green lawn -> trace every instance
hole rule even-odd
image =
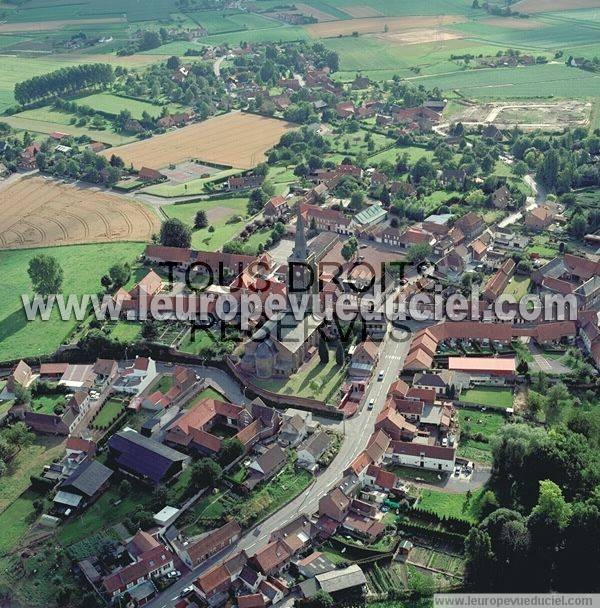
[[[98,428],[102,428],[109,425],[117,415],[123,411],[124,407],[122,400],[112,399],[108,399],[102,407],[92,424],[93,427]]]
[[[143,190],[143,192],[157,196],[166,198],[170,198],[184,196],[200,195],[205,193],[205,186],[212,183],[225,180],[230,176],[239,174],[242,171],[238,169],[228,169],[216,173],[205,178],[200,178],[179,184],[164,183],[151,186]]]
[[[459,409],[459,422],[461,430],[465,433],[460,439],[458,451],[459,456],[485,464],[491,463],[492,458],[491,445],[489,442],[498,432],[503,425],[507,423],[503,415],[497,412],[489,411],[484,412]],[[466,433],[472,437],[467,438]]]
[[[41,108],[39,109],[31,110],[10,116],[2,117],[2,121],[8,124],[15,129],[46,135],[56,131],[63,132],[76,137],[85,136],[112,146],[122,145],[134,141],[135,138],[114,132],[107,122],[107,129],[95,129],[90,126],[78,126],[70,124],[68,119],[72,115]]]
[[[247,198],[233,198],[229,199],[205,200],[190,203],[169,205],[162,208],[165,213],[170,217],[178,218],[192,227],[197,210],[206,210],[210,226],[214,227],[213,233],[207,228],[193,231],[192,244],[195,249],[210,251],[217,251],[227,242],[236,237],[245,226],[244,222],[228,223],[226,221],[234,216],[245,217],[247,212]]]
[[[106,243],[102,244],[81,245],[34,249],[0,251],[0,265],[3,270],[4,288],[0,294],[0,361],[12,360],[16,358],[52,354],[78,324],[76,320],[63,321],[55,310],[48,321],[43,321],[39,318],[34,321],[28,321],[22,308],[21,294],[32,295],[32,288],[27,272],[28,263],[36,254],[43,253],[54,256],[59,262],[64,272],[62,294],[96,294],[100,288],[100,279],[116,261],[131,262],[143,251],[143,245],[138,243]]]
[[[334,399],[345,375],[345,368],[341,368],[335,363],[335,358],[331,352],[329,363],[325,364],[321,363],[317,354],[295,374],[284,380],[256,380],[255,383],[260,387],[282,394],[288,394],[317,399],[329,402]]]
[[[120,111],[125,109],[130,111],[134,119],[140,119],[144,111],[154,118],[161,116],[162,106],[134,99],[130,99],[107,93],[99,93],[90,96],[79,98],[75,100],[78,105],[88,106],[97,111],[116,116]],[[181,109],[176,106],[169,106],[169,112],[171,113]]]
[[[468,519],[472,521],[476,520],[473,509],[477,502],[479,496],[484,490],[477,491],[470,497],[466,494],[460,494],[444,492],[435,490],[423,489],[418,504],[419,508],[426,510],[433,511],[441,516],[449,516],[461,519]]]
[[[63,394],[59,394],[55,395],[42,395],[34,397],[31,402],[31,406],[34,411],[38,413],[50,414],[54,413],[55,406],[64,405],[66,404],[66,396]]]
[[[530,289],[531,283],[531,278],[528,276],[523,276],[519,275],[517,276],[513,276],[503,293],[514,297],[518,301],[528,294]]]
[[[170,374],[164,374],[159,380],[159,381],[154,383],[151,389],[153,391],[159,391],[165,394],[168,392],[173,385],[173,376]]]
[[[32,445],[23,448],[10,460],[6,471],[0,478],[0,512],[6,509],[24,492],[30,487],[30,475],[39,475],[45,465],[64,453],[64,442],[63,438],[36,437]]]
[[[135,512],[147,508],[148,502],[151,498],[151,494],[145,489],[133,486],[131,492],[125,497],[121,499],[114,483],[100,498],[79,516],[66,522],[58,531],[57,539],[65,547],[121,522]]]
[[[460,400],[467,403],[474,403],[489,407],[502,409],[512,407],[513,403],[513,395],[511,389],[492,387],[472,389],[461,392]]]
[[[12,502],[11,505],[0,514],[0,528],[3,532],[0,535],[0,553],[4,554],[14,548],[18,541],[27,531],[33,520],[34,516],[33,500],[39,498],[38,494],[28,491]]]
[[[124,342],[134,342],[141,338],[141,327],[140,323],[128,321],[120,320],[113,325],[112,324],[110,333],[112,338]]]

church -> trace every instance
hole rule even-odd
[[[316,354],[319,338],[319,328],[322,323],[322,319],[313,314],[312,297],[318,295],[318,280],[316,256],[309,250],[306,238],[306,228],[304,219],[299,206],[298,211],[294,249],[288,259],[288,310],[274,319],[268,320],[245,344],[240,366],[243,371],[258,378],[286,378],[298,371],[303,364]],[[291,300],[295,298],[296,308],[301,307],[303,299],[308,300],[303,319],[297,319],[292,311]]]

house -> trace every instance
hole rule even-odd
[[[195,452],[208,455],[214,455],[221,450],[222,438],[216,434],[221,426],[234,432],[234,436],[240,440],[248,450],[258,439],[262,426],[260,421],[253,420],[252,416],[244,407],[216,399],[204,398],[178,418],[168,427],[165,437],[165,442],[173,447],[182,449],[188,452]]]
[[[132,365],[125,369],[119,377],[114,381],[114,387],[117,392],[127,393],[133,395],[139,395],[150,386],[157,376],[156,365],[155,361],[150,358],[137,356]]]
[[[94,382],[96,386],[102,389],[104,388],[114,380],[118,372],[118,366],[115,360],[109,359],[98,359],[95,363],[92,371],[96,376]]]
[[[271,478],[282,469],[286,462],[286,453],[278,445],[274,445],[251,462],[248,468],[248,474],[242,485],[250,492],[255,486]]]
[[[482,133],[483,137],[495,140],[496,141],[502,141],[504,138],[502,131],[498,129],[495,125],[488,125],[483,129]]]
[[[228,189],[231,191],[237,191],[247,189],[254,189],[260,187],[264,181],[264,177],[259,175],[248,175],[244,176],[232,176],[228,178]]]
[[[246,595],[241,595],[237,597],[237,604],[238,608],[262,608],[266,607],[265,596],[261,593],[254,594]]]
[[[492,275],[485,285],[482,292],[483,297],[488,301],[493,302],[504,292],[514,274],[516,265],[512,258],[507,258],[496,273]]]
[[[150,183],[163,181],[168,178],[157,170],[150,168],[146,167],[142,167],[139,171],[138,176],[139,179]]]
[[[302,202],[301,209],[302,215],[309,227],[314,226],[319,231],[324,231],[335,232],[339,234],[348,234],[351,221],[340,211],[328,208],[324,208]]]
[[[336,569],[336,567],[322,552],[315,551],[306,557],[295,562],[297,568],[300,575],[306,578],[313,578],[318,574],[322,574]]]
[[[67,516],[71,514],[73,510],[80,510],[95,501],[106,489],[113,471],[99,462],[86,458],[75,470],[71,475],[60,484],[59,489],[53,500],[55,510],[61,514]]]
[[[555,212],[549,205],[540,205],[525,214],[524,222],[525,226],[529,229],[536,232],[540,232],[548,228],[554,220]]]
[[[26,147],[21,154],[19,164],[19,168],[23,170],[32,170],[37,168],[36,156],[40,151],[42,147],[38,144],[33,144]]]
[[[321,497],[319,501],[319,516],[321,517],[325,516],[338,523],[341,523],[345,518],[349,510],[351,501],[338,486],[328,492],[325,496]]]
[[[233,583],[240,575],[248,560],[246,553],[242,550],[221,564],[214,567],[200,576],[194,581],[193,586],[196,593],[211,607],[218,606],[224,602]]]
[[[282,196],[274,196],[268,200],[263,209],[264,216],[270,219],[281,217],[285,212],[289,210],[289,204],[286,198]]]
[[[502,185],[492,193],[491,198],[492,203],[495,208],[500,210],[504,210],[511,204],[512,200],[512,196],[510,192],[506,186]]]
[[[31,384],[35,378],[33,371],[28,364],[21,360],[8,377],[6,385],[2,393],[0,393],[2,399],[9,400],[15,398],[15,390],[18,390],[17,386],[26,390]]]
[[[446,389],[446,383],[440,374],[434,373],[417,373],[413,379],[413,387],[424,389],[429,389],[434,390],[436,394],[443,394]]]
[[[319,431],[306,440],[298,449],[297,466],[312,471],[316,470],[319,461],[331,445],[331,440],[329,435],[324,431]]]
[[[387,459],[393,464],[399,464],[401,465],[437,471],[450,472],[454,470],[456,455],[456,448],[422,443],[399,441],[391,441],[391,452]]]
[[[136,587],[147,581],[151,581],[153,577],[165,574],[173,570],[173,565],[174,554],[166,547],[150,536],[149,548],[139,554],[134,562],[117,570],[105,578],[102,583],[103,591],[111,598],[115,598],[126,592],[132,593]]]
[[[28,427],[33,431],[38,433],[52,435],[61,435],[66,436],[72,433],[89,410],[90,402],[90,398],[87,392],[78,391],[69,398],[62,412],[52,413],[35,412],[28,409],[23,412],[23,420]]]
[[[464,238],[474,238],[483,232],[486,226],[482,216],[474,212],[469,212],[456,221],[454,227],[460,230]]]
[[[155,485],[162,483],[180,474],[190,461],[190,457],[140,434],[131,429],[127,428],[111,436],[108,442],[109,454],[109,460],[125,473],[129,474]]]
[[[323,592],[331,595],[334,600],[343,603],[346,598],[362,598],[367,581],[362,569],[356,563],[346,568],[340,569],[336,569],[323,573],[318,574],[300,583],[299,588],[299,592],[304,599],[310,599],[315,597],[318,593]]]
[[[353,378],[369,378],[372,374],[374,369],[377,365],[379,358],[379,352],[378,345],[370,338],[368,338],[357,346],[352,354],[349,369],[349,375]]]
[[[277,574],[288,567],[294,555],[294,551],[290,547],[285,540],[278,539],[271,542],[257,552],[249,561],[264,575],[273,575]]]
[[[293,417],[286,419],[283,423],[279,434],[278,441],[283,447],[294,447],[300,444],[305,438],[308,432],[308,430],[305,419],[298,415],[294,415]]]
[[[235,520],[231,520],[219,528],[213,530],[193,539],[188,539],[184,542],[174,541],[173,545],[177,553],[184,563],[190,568],[195,568],[210,557],[239,540],[242,530],[240,526]]]
[[[448,357],[448,369],[452,371],[457,371],[471,374],[471,376],[501,377],[514,378],[516,371],[516,361],[515,357]]]
[[[353,500],[350,511],[344,520],[342,524],[343,529],[353,535],[371,544],[384,534],[385,528],[384,524],[376,520],[357,509],[358,505],[356,503],[361,503],[361,501]],[[368,503],[363,503],[370,507],[376,508],[375,506]]]
[[[375,430],[381,430],[393,440],[406,440],[411,441],[417,436],[417,429],[415,425],[407,421],[403,415],[399,413],[396,409],[388,407],[381,412],[376,419]]]
[[[73,436],[69,436],[66,442],[65,446],[67,457],[79,454],[83,454],[92,457],[96,454],[97,445],[94,441]]]
[[[395,474],[385,470],[378,466],[374,465],[370,465],[367,469],[367,472],[365,478],[365,483],[369,486],[381,491],[390,491],[396,487],[398,480]]]

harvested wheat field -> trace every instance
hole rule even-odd
[[[412,31],[389,33],[376,36],[376,38],[390,42],[402,45],[421,44],[461,39],[465,36],[459,33],[432,29],[421,29]]]
[[[502,27],[510,29],[523,30],[530,30],[546,27],[549,25],[542,21],[530,18],[528,19],[522,19],[511,17],[493,17],[491,18],[481,20],[480,23],[496,27]]]
[[[314,17],[317,21],[321,22],[326,21],[333,21],[338,19],[337,17],[330,14],[324,11],[308,5],[303,3],[294,3],[298,12],[305,15]]]
[[[539,13],[592,8],[600,7],[600,0],[521,0],[513,5],[511,8],[522,13]]]
[[[351,35],[355,32],[359,34],[382,33],[396,32],[406,30],[412,30],[422,28],[431,28],[465,21],[464,17],[457,15],[447,15],[438,17],[432,16],[384,17],[379,17],[332,21],[303,26],[313,38],[325,38]]]
[[[110,194],[95,188],[73,186],[37,176],[13,181],[0,187],[0,248],[27,248],[44,246],[123,241],[148,241],[160,227],[160,221],[154,213],[139,203]]]
[[[122,158],[127,166],[131,164],[136,168],[147,167],[158,169],[192,159],[245,169],[253,167],[265,160],[265,152],[277,144],[283,134],[297,126],[282,120],[238,112],[234,112],[220,116],[157,136],[149,139],[105,150],[101,154],[108,158],[113,154]]]
[[[348,6],[341,9],[344,12],[350,15],[351,17],[356,19],[361,18],[378,17],[383,15],[381,12],[370,6]]]
[[[0,23],[0,33],[21,32],[27,32],[48,31],[59,30],[68,26],[78,26],[95,25],[115,23],[122,23],[126,21],[123,17],[108,17],[106,18],[74,19],[41,21],[37,22],[5,23]]]

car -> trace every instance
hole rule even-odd
[[[260,528],[256,528],[253,533],[254,536],[259,536],[261,532]]]
[[[384,376],[384,372],[383,370],[379,372],[378,376],[378,380],[381,381],[383,380]]]
[[[180,597],[184,598],[185,597],[190,594],[194,591],[194,587],[192,586],[188,586],[181,590]]]
[[[368,410],[372,410],[374,406],[375,400],[373,399],[371,399],[368,404]]]

